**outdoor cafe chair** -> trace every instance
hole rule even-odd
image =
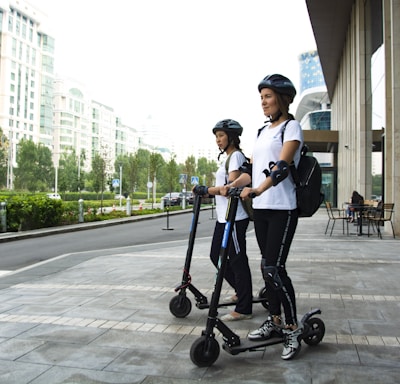
[[[382,235],[380,227],[385,225],[385,222],[390,222],[393,234],[393,238],[395,238],[395,233],[392,218],[394,210],[394,203],[382,203],[378,205],[375,211],[375,215],[368,217],[368,236],[370,236],[370,227],[371,225],[374,232],[374,227],[376,228],[379,238],[382,239]]]
[[[328,215],[328,222],[326,227],[325,234],[327,233],[330,224],[332,221],[332,228],[331,226],[330,236],[332,236],[333,231],[336,221],[342,221],[342,226],[343,234],[345,233],[344,230],[345,223],[346,223],[347,231],[347,235],[349,235],[348,219],[346,215],[346,211],[345,209],[333,208],[331,204],[331,202],[327,201],[325,203]]]

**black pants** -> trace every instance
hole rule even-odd
[[[232,234],[232,240],[228,252],[228,257],[225,278],[235,291],[238,297],[238,301],[235,308],[235,311],[242,314],[252,314],[252,280],[246,250],[246,233],[249,222],[249,219],[236,221],[233,227]],[[221,249],[221,245],[225,227],[225,223],[219,223],[217,220],[214,232],[212,242],[210,254],[210,258],[213,264],[218,268],[219,257]]]
[[[265,266],[273,266],[277,268],[282,284],[282,289],[275,290],[266,284],[269,303],[269,310],[272,315],[281,316],[281,306],[283,306],[286,324],[297,324],[297,314],[295,294],[291,279],[288,275],[285,265],[298,222],[298,215],[297,210],[280,210],[256,209],[254,212],[254,224],[257,241],[262,257],[265,261]]]

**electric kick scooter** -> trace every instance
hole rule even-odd
[[[184,318],[189,314],[192,308],[192,304],[190,300],[187,296],[186,291],[189,290],[194,295],[196,302],[196,306],[200,309],[205,309],[210,307],[207,297],[202,294],[192,283],[191,280],[190,269],[197,228],[201,205],[201,200],[202,196],[196,193],[195,196],[193,206],[193,212],[190,230],[188,247],[183,272],[182,281],[174,290],[179,293],[171,299],[169,305],[170,312],[177,318]],[[260,303],[267,309],[270,307],[266,295],[266,288],[262,288],[259,292],[258,297],[253,297],[253,303]],[[230,302],[226,303],[217,303],[217,307],[224,307],[237,304],[234,302]]]
[[[242,352],[262,350],[271,345],[282,343],[285,341],[285,337],[273,337],[267,340],[257,341],[243,340],[218,318],[218,304],[221,292],[225,270],[226,269],[229,244],[231,240],[232,231],[240,194],[242,189],[234,188],[229,189],[229,201],[224,235],[221,246],[219,263],[220,267],[218,271],[209,309],[206,327],[201,336],[192,345],[190,351],[190,357],[193,363],[200,367],[209,367],[217,360],[220,352],[220,347],[219,343],[215,338],[214,327],[221,333],[224,342],[223,349],[232,355],[236,355]],[[322,340],[325,333],[325,326],[322,320],[313,316],[321,313],[321,309],[315,309],[306,313],[301,320],[304,330],[302,337],[305,343],[311,346],[316,345]]]

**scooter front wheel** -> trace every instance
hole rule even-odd
[[[175,317],[182,318],[186,317],[190,312],[192,307],[192,305],[190,299],[185,295],[177,295],[170,300],[169,307],[170,311]]]
[[[200,367],[208,367],[212,365],[218,358],[220,351],[220,346],[217,340],[213,338],[208,337],[202,336],[196,340],[192,345],[190,352],[190,357],[193,363]]]
[[[268,288],[264,287],[260,289],[258,294],[259,298],[264,299],[264,298],[266,299],[268,298],[267,293],[267,289]],[[265,300],[261,301],[261,303],[264,308],[268,310],[269,308],[269,304],[268,300]]]
[[[304,338],[303,339],[305,343],[311,346],[313,346],[319,344],[323,338],[325,333],[325,325],[323,321],[321,319],[317,318],[311,318],[306,321],[306,325],[307,325],[309,329],[308,329]]]

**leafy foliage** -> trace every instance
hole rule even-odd
[[[7,137],[3,134],[3,130],[0,126],[0,189],[4,186],[8,185],[7,184],[7,169],[8,149],[9,143]]]
[[[60,225],[61,218],[63,214],[63,205],[62,201],[48,198],[44,196],[29,195],[31,196],[14,196],[7,201],[7,226],[10,231],[26,230],[31,229],[35,229]]]
[[[54,182],[54,170],[52,160],[51,150],[41,144],[36,144],[30,140],[21,140],[18,147],[17,158],[18,167],[14,171],[15,178],[14,183],[15,188],[21,190],[26,190],[32,192],[50,190]]]

